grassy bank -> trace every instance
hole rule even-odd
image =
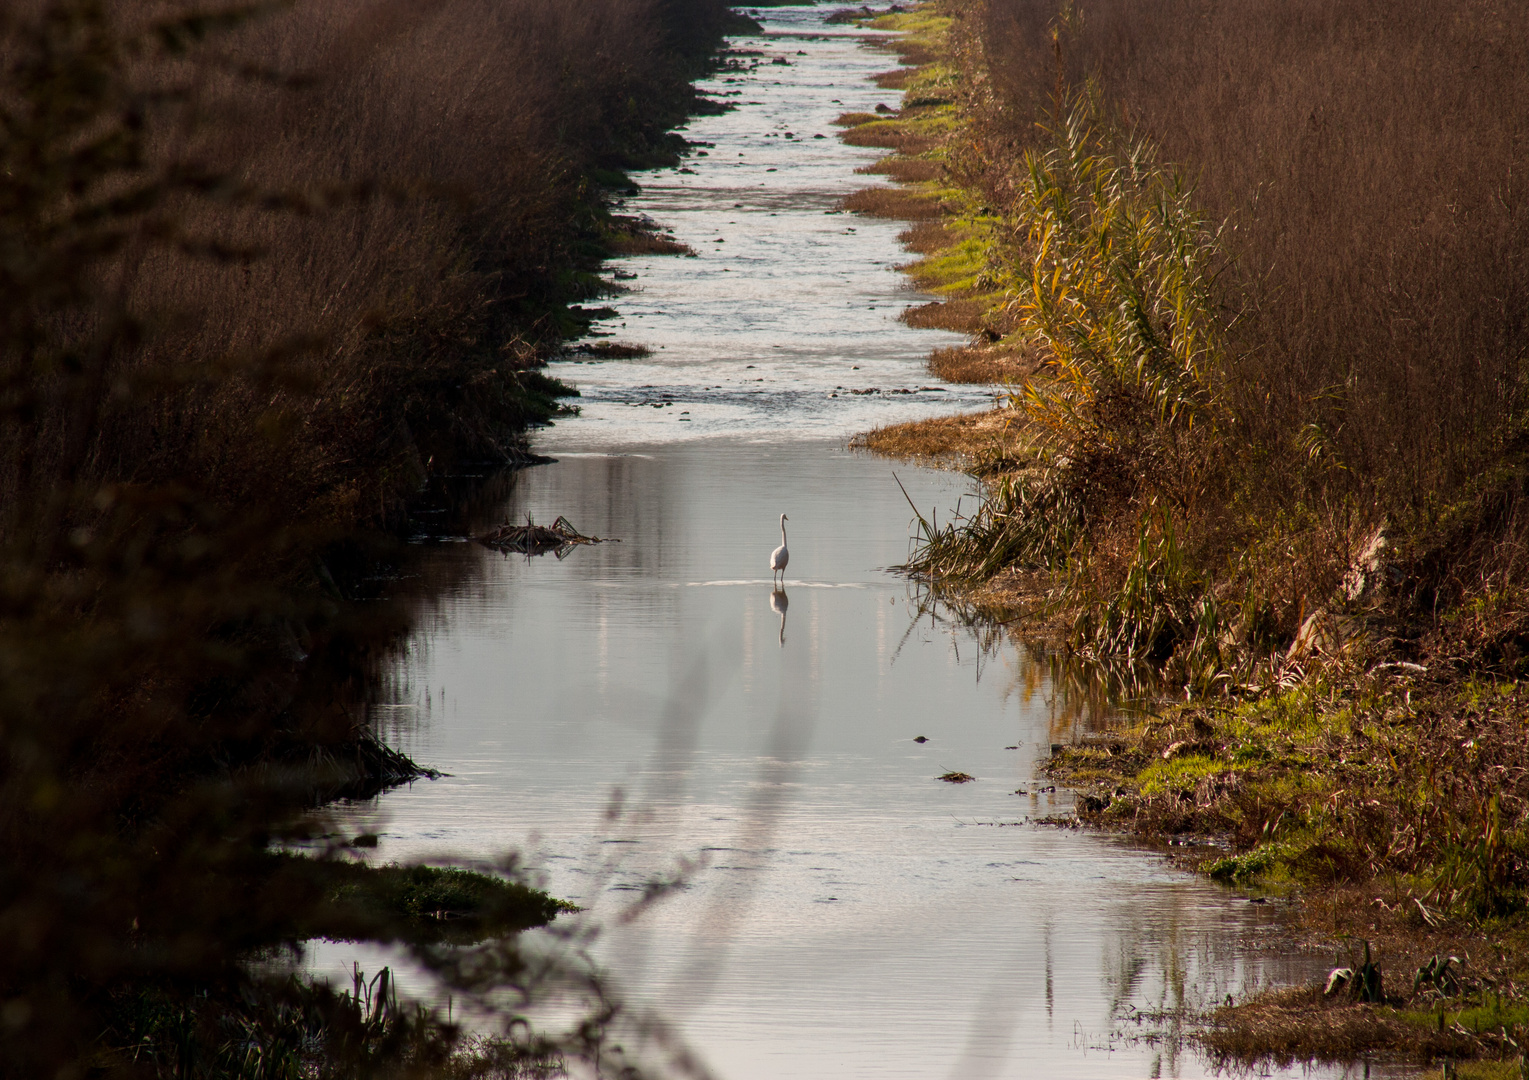
[[[617,1010],[578,961],[530,963],[503,932],[551,919],[556,905],[512,874],[369,871],[345,862],[342,845],[298,861],[269,853],[328,829],[319,806],[336,797],[366,797],[421,773],[370,735],[365,712],[380,659],[402,629],[400,607],[366,602],[413,500],[432,479],[525,462],[524,430],[554,415],[567,391],[540,372],[546,358],[589,325],[602,257],[626,251],[681,252],[679,245],[611,211],[610,195],[632,186],[624,170],[676,162],[687,146],[670,128],[709,104],[691,86],[736,16],[714,0],[300,3],[235,7],[188,1],[146,5],[108,0],[25,0],[0,15],[0,596],[0,1074],[22,1076],[505,1075],[558,1056],[599,1058]],[[251,975],[250,958],[292,956],[313,935],[399,942],[469,1000],[565,993],[593,1025],[548,1040],[523,1029],[500,1043],[469,1045],[447,1019],[372,996]]]
[[[1003,387],[995,413],[869,432],[863,444],[886,453],[946,458],[984,478],[987,498],[970,519],[924,530],[911,567],[951,602],[1056,642],[1148,696],[1189,701],[1056,756],[1052,774],[1081,789],[1082,817],[1168,846],[1191,870],[1300,899],[1307,932],[1351,956],[1368,940],[1385,985],[1375,993],[1303,991],[1240,1004],[1215,1016],[1205,1045],[1235,1058],[1349,1058],[1364,1052],[1517,1059],[1526,1021],[1525,887],[1529,887],[1525,673],[1523,365],[1529,351],[1525,194],[1517,180],[1529,115],[1522,106],[1529,35],[1494,12],[1459,2],[1404,16],[1382,4],[1218,6],[1187,0],[1160,5],[939,0],[874,24],[905,31],[902,108],[847,120],[852,140],[896,152],[876,170],[901,182],[899,192],[861,196],[856,209],[908,219],[913,280],[943,297],[904,318],[971,334],[970,346],[936,361]]]

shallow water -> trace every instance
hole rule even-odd
[[[664,1013],[721,1078],[1197,1076],[1208,1066],[1175,1040],[1176,1012],[1317,972],[1322,961],[1279,951],[1278,904],[1257,905],[1112,839],[1034,822],[1067,807],[1035,779],[1035,761],[1078,727],[1078,711],[1040,661],[1009,643],[984,653],[972,635],[921,614],[906,582],[886,570],[907,555],[912,501],[944,518],[972,489],[964,476],[892,464],[842,449],[848,435],[880,423],[983,402],[982,389],[886,393],[932,386],[922,358],[948,336],[911,331],[892,319],[914,296],[895,275],[897,225],[827,213],[871,155],[829,139],[831,117],[890,97],[863,80],[890,62],[846,35],[825,38],[815,9],[774,9],[767,25],[790,34],[751,44],[791,61],[714,81],[752,104],[693,124],[689,137],[716,144],[687,168],[649,176],[630,210],[654,215],[695,247],[722,236],[728,256],[627,260],[615,265],[638,276],[606,329],[654,348],[651,358],[564,367],[585,393],[582,415],[545,433],[538,446],[559,460],[520,474],[498,518],[570,519],[583,531],[621,540],[554,558],[502,557],[473,544],[439,544],[422,553],[423,572],[454,583],[432,599],[396,672],[396,701],[378,717],[390,742],[450,775],[348,810],[348,828],[380,832],[379,858],[490,857],[520,849],[553,890],[606,920],[679,859],[694,860],[684,888],[602,942],[600,956],[624,992]],[[783,596],[773,592],[767,561],[787,512],[791,555]],[[312,956],[319,970],[348,971],[355,949],[331,944]],[[959,786],[936,779],[951,770],[977,777]]]
[[[742,63],[761,62],[751,74],[729,72],[703,85],[713,94],[738,94],[734,112],[697,120],[684,134],[709,148],[679,169],[639,175],[643,194],[621,209],[651,216],[697,252],[695,259],[664,256],[623,259],[613,264],[629,293],[610,302],[621,314],[597,326],[614,340],[647,345],[653,355],[639,360],[585,361],[554,365],[554,372],[582,390],[580,423],[558,425],[541,442],[546,449],[629,446],[728,436],[776,441],[796,438],[841,439],[871,426],[991,404],[991,389],[945,384],[929,376],[922,362],[932,347],[961,341],[955,334],[910,330],[895,320],[906,307],[932,299],[909,291],[895,267],[911,258],[895,241],[904,226],[838,212],[843,196],[884,179],[854,173],[883,152],[845,146],[831,122],[842,113],[898,103],[898,93],[879,90],[866,78],[896,65],[887,53],[861,45],[859,34],[821,25],[822,13],[789,8],[764,14],[764,22],[783,32],[767,39],[735,39]]]

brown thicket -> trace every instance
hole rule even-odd
[[[1050,107],[1059,73],[1069,86],[1096,85],[1118,126],[1156,142],[1162,160],[1183,167],[1208,218],[1229,223],[1220,293],[1234,337],[1225,384],[1245,429],[1270,446],[1327,448],[1355,482],[1380,487],[1388,498],[1417,503],[1458,490],[1509,441],[1515,441],[1524,404],[1521,368],[1529,351],[1529,193],[1523,177],[1529,138],[1529,27],[1503,5],[1458,0],[1408,8],[1381,0],[1218,3],[1202,0],[1144,4],[1121,0],[1077,0],[1057,40],[1058,5],[1048,0],[989,0],[982,35],[998,108],[982,117],[989,139],[1012,146],[1033,144],[1035,117]]]
[[[312,831],[303,811],[339,793],[365,794],[418,773],[366,734],[363,706],[373,656],[396,627],[396,615],[355,603],[365,529],[392,523],[429,475],[463,459],[514,462],[524,426],[552,414],[557,386],[534,369],[582,320],[570,303],[598,293],[592,269],[629,227],[607,213],[600,184],[626,183],[619,169],[671,160],[684,143],[665,131],[698,104],[688,79],[706,63],[728,15],[715,0],[364,0],[225,7],[192,0],[25,0],[0,7],[0,648],[0,1075],[425,1075],[445,1066],[459,1032],[391,1004],[386,985],[348,996],[251,974],[246,958],[312,937],[335,900],[313,862],[273,857],[267,845]],[[503,1074],[560,1047],[519,1042],[457,1060],[452,1075]],[[510,940],[478,975],[533,995]],[[610,1020],[598,985],[569,970],[542,973]],[[361,935],[419,943],[409,918],[387,916]],[[605,1029],[596,1024],[560,1049],[596,1053]]]
[[[969,528],[931,539],[924,560],[942,563],[941,579],[981,578],[1013,562],[1065,571],[1053,601],[1075,616],[1074,642],[1098,654],[1123,649],[1169,667],[1186,684],[1263,682],[1249,666],[1286,650],[1313,612],[1338,606],[1365,620],[1376,648],[1519,673],[1529,653],[1529,566],[1520,504],[1529,487],[1523,368],[1529,353],[1529,203],[1522,177],[1529,118],[1529,28],[1500,8],[1464,0],[1404,11],[1376,0],[1225,5],[1199,0],[1143,5],[1121,0],[950,2],[949,61],[963,73],[967,127],[948,154],[952,178],[999,218],[994,265],[1027,340],[1052,351],[1051,384],[1032,383],[1025,405],[1052,450],[1042,471],[1000,488]],[[1379,533],[1385,572],[1370,574],[1363,597],[1338,595],[1338,585]]]

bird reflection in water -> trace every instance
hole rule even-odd
[[[786,619],[789,602],[787,595],[783,588],[772,591],[770,599],[770,605],[772,610],[780,615],[779,643],[783,647],[785,643],[785,629]]]

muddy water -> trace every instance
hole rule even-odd
[[[602,920],[626,908],[649,880],[689,860],[684,887],[602,942],[600,957],[624,992],[664,1013],[720,1078],[1195,1076],[1208,1066],[1174,1039],[1177,1012],[1315,972],[1316,959],[1278,959],[1278,904],[1256,905],[1112,840],[1036,822],[1067,807],[1035,778],[1035,761],[1078,726],[1077,708],[1032,657],[1009,644],[984,652],[971,635],[920,615],[906,584],[885,569],[906,557],[912,501],[944,518],[971,489],[963,476],[894,465],[843,449],[848,435],[879,423],[980,404],[986,393],[931,381],[922,357],[945,338],[894,321],[913,296],[895,275],[897,226],[832,213],[871,154],[839,144],[828,121],[888,97],[864,80],[889,58],[825,28],[813,8],[765,12],[771,35],[737,44],[764,54],[711,83],[740,107],[694,124],[687,135],[713,145],[685,167],[647,176],[629,211],[652,214],[700,252],[696,259],[630,259],[617,264],[626,292],[603,331],[653,348],[649,358],[572,364],[557,372],[581,386],[583,411],[539,439],[557,462],[521,473],[499,519],[568,517],[579,529],[622,541],[534,559],[498,556],[472,544],[439,544],[423,556],[456,584],[433,601],[397,670],[397,701],[379,717],[392,742],[449,775],[350,810],[352,829],[379,831],[382,860],[525,853],[555,891]],[[773,590],[767,563],[786,512],[791,558],[782,591]],[[353,949],[326,945],[312,959],[321,969],[347,970]],[[954,770],[976,777],[961,785],[936,779]]]

